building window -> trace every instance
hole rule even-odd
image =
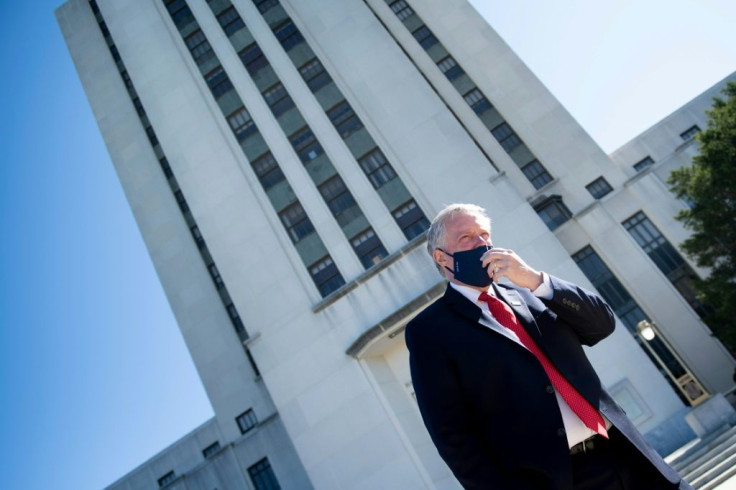
[[[321,295],[325,297],[345,284],[344,280],[330,256],[325,256],[309,267],[310,274]]]
[[[473,110],[477,115],[481,115],[484,112],[492,107],[490,103],[476,87],[468,92],[463,96],[466,102]]]
[[[382,187],[386,183],[394,179],[396,175],[393,169],[379,148],[376,148],[358,160],[361,167],[375,189]]]
[[[263,96],[270,108],[274,116],[277,117],[285,112],[295,106],[293,101],[281,83],[278,83],[263,92]]]
[[[347,138],[349,135],[363,127],[363,124],[354,112],[351,106],[345,100],[327,111],[327,114],[335,128],[343,139]]]
[[[410,240],[424,233],[429,227],[429,222],[421,210],[416,204],[414,200],[410,200],[397,208],[392,212],[394,218],[404,233],[406,237]]]
[[[236,421],[241,432],[242,435],[253,429],[257,424],[257,419],[253,410],[254,409],[248,409],[247,411],[241,414],[236,417]]]
[[[554,230],[567,221],[572,217],[572,214],[562,201],[561,197],[557,195],[545,199],[534,207],[535,210],[545,223],[550,230]]]
[[[145,110],[144,109],[142,103],[138,97],[137,97],[133,99],[133,103],[137,113],[141,118],[146,116]]]
[[[210,457],[219,451],[221,447],[219,441],[217,441],[212,444],[208,446],[204,449],[202,451],[204,458],[206,459]]]
[[[398,19],[402,21],[414,13],[407,3],[403,0],[398,0],[390,4],[390,7],[397,17]]]
[[[455,79],[465,73],[462,69],[451,56],[447,56],[438,62],[437,65],[440,69],[450,81]]]
[[[611,192],[613,189],[604,177],[600,177],[595,180],[586,186],[586,188],[594,198],[599,199]]]
[[[654,164],[655,163],[653,159],[649,156],[648,156],[643,159],[634,165],[634,169],[638,172]]]
[[[251,163],[252,167],[264,189],[267,190],[285,179],[284,175],[270,151],[252,162]]]
[[[360,259],[364,267],[367,269],[376,264],[382,259],[388,255],[386,250],[372,228],[368,228],[350,240],[353,248]]]
[[[247,469],[251,479],[256,490],[280,490],[280,486],[269,462],[267,458],[265,458]]]
[[[302,162],[306,163],[316,158],[325,152],[317,140],[310,128],[305,126],[291,135],[289,139]]]
[[[259,12],[263,14],[271,8],[279,4],[279,0],[255,0],[254,4],[258,7]]]
[[[425,50],[429,49],[433,45],[438,43],[438,39],[434,35],[424,24],[420,27],[411,33],[414,37]]]
[[[158,484],[160,488],[162,488],[168,485],[173,482],[176,478],[174,471],[170,471],[158,479]]]
[[[177,28],[181,31],[191,22],[193,22],[195,19],[185,0],[174,0],[167,3],[167,8]]]
[[[189,209],[188,205],[185,199],[181,190],[178,190],[174,192],[174,194],[175,198],[179,206],[182,213],[186,213],[190,210]]]
[[[507,153],[509,153],[522,144],[522,142],[508,124],[504,122],[500,124],[491,130],[492,134]]]
[[[270,64],[260,48],[256,43],[252,43],[239,52],[239,56],[246,69],[251,76],[255,76],[259,70],[269,65]]]
[[[302,77],[312,92],[315,92],[332,81],[332,80],[322,64],[317,58],[313,58],[298,69]]]
[[[693,138],[697,133],[701,131],[699,127],[696,125],[694,125],[688,129],[684,132],[680,134],[680,137],[685,141],[687,141]]]
[[[349,208],[356,206],[356,202],[339,175],[336,175],[317,187],[319,191],[333,214],[336,217]]]
[[[159,142],[156,135],[155,136],[155,132],[151,126],[147,126],[145,129],[148,138],[152,146],[155,146],[159,144]]]
[[[675,248],[660,232],[646,216],[643,212],[639,212],[622,223],[624,226],[638,244],[655,264],[667,277],[683,297],[702,318],[710,312],[710,308],[697,300],[693,282],[697,277],[695,273]]]
[[[536,189],[540,189],[545,185],[553,180],[551,176],[538,160],[535,159],[530,162],[520,169]]]
[[[637,332],[637,324],[648,317],[596,252],[589,245],[572,255],[573,259],[603,298],[632,334]],[[649,341],[649,345],[657,354],[660,359],[676,379],[687,373],[658,335],[653,340]],[[676,393],[680,394],[680,390],[673,382],[670,376],[660,368],[662,374],[672,386]],[[660,365],[647,349],[642,348],[656,366]],[[636,341],[641,342],[638,336]]]
[[[221,66],[219,66],[205,76],[208,85],[214,97],[218,99],[223,95],[233,88],[233,86],[227,75]]]
[[[210,44],[201,30],[197,30],[185,39],[185,42],[193,57],[195,62],[199,65],[203,64],[215,57],[215,55]]]
[[[163,157],[159,160],[162,170],[167,178],[172,178],[173,176],[173,172],[168,161],[166,158],[167,157]]]
[[[241,107],[226,118],[238,141],[242,141],[258,130],[255,124],[245,107]]]
[[[217,15],[218,22],[219,22],[227,36],[230,36],[241,29],[245,27],[245,25],[241,17],[232,5],[231,6]]]
[[[226,307],[228,314],[235,329],[238,334],[245,334],[245,328],[241,318],[238,312],[233,303],[229,303]]]
[[[260,378],[260,372],[251,352],[247,347],[245,351],[250,364],[253,370],[255,375]]]
[[[190,230],[195,241],[197,245],[200,250],[204,248],[206,245],[205,241],[197,225],[193,225],[190,229]]]
[[[218,290],[224,288],[225,286],[224,282],[219,272],[219,271],[214,263],[208,265],[208,269],[211,276],[215,285]]]
[[[279,213],[280,218],[294,244],[296,243],[314,231],[314,227],[299,202],[296,202]]]
[[[285,51],[288,51],[295,46],[304,41],[304,39],[300,32],[296,27],[290,18],[273,29],[273,31],[280,42]]]

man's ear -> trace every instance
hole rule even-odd
[[[447,266],[448,261],[447,254],[437,248],[433,251],[433,257],[436,263],[443,267]]]

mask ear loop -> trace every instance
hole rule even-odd
[[[454,254],[451,254],[447,252],[441,248],[440,247],[436,247],[437,250],[439,250],[445,254],[449,256],[454,258]],[[446,266],[443,266],[444,268],[454,275],[455,273],[455,271]]]

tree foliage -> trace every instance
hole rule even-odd
[[[695,283],[701,301],[715,309],[705,320],[714,332],[732,353],[736,352],[736,83],[730,81],[723,92],[727,99],[715,98],[712,109],[706,112],[708,116],[707,129],[698,133],[696,137],[700,153],[693,158],[693,164],[671,172],[668,183],[677,196],[690,204],[689,208],[681,210],[676,217],[687,229],[692,230],[692,235],[681,244],[682,250],[700,266],[710,269],[709,277]]]

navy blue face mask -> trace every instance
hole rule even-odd
[[[454,270],[444,266],[447,270],[453,273],[455,279],[465,284],[478,287],[485,287],[491,284],[492,280],[488,273],[487,268],[484,268],[480,259],[483,254],[492,248],[492,246],[483,245],[471,250],[455,252],[451,254],[439,248],[437,248],[453,258],[454,266]]]

